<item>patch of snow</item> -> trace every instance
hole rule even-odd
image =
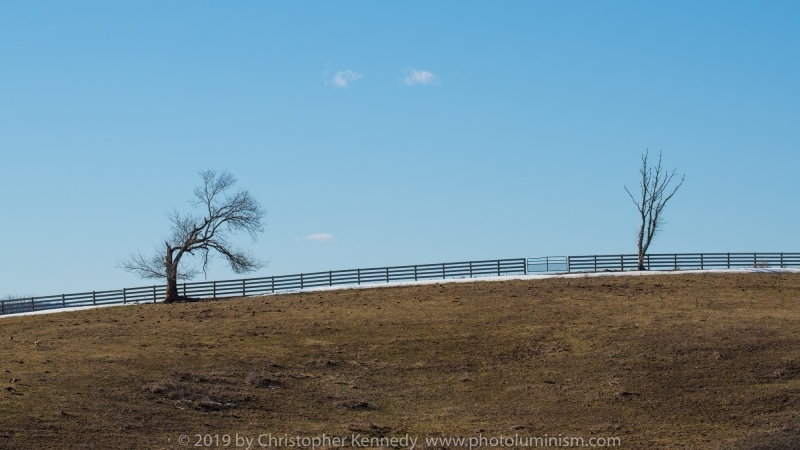
[[[11,314],[0,315],[0,319],[8,317],[15,317],[45,314],[67,312],[107,307],[140,305],[146,303],[137,303],[128,303],[124,304],[120,303],[97,305],[92,305],[75,307],[55,308]]]
[[[542,274],[487,276],[467,278],[431,279],[426,280],[393,282],[387,283],[374,283],[358,285],[325,286],[271,294],[263,294],[258,296],[279,295],[287,293],[310,292],[351,289],[365,289],[414,285],[425,285],[451,283],[486,282],[516,280],[531,280],[557,278],[583,278],[609,276],[637,276],[721,273],[733,274],[740,273],[800,273],[800,269],[796,268],[740,268],[736,269],[700,270],[640,271],[596,272],[552,273]]]

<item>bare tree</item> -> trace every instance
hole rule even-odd
[[[230,235],[240,232],[247,232],[255,243],[257,232],[263,232],[262,220],[266,212],[247,190],[238,190],[232,195],[227,195],[227,191],[238,181],[229,173],[224,171],[218,175],[215,171],[201,171],[202,185],[195,188],[194,192],[195,198],[190,202],[194,208],[200,210],[200,215],[184,214],[174,211],[168,215],[171,226],[171,237],[165,241],[165,249],[147,257],[139,253],[132,254],[128,259],[120,262],[120,267],[144,278],[163,278],[167,280],[167,287],[164,302],[169,303],[183,299],[178,292],[177,279],[188,279],[196,275],[201,271],[206,274],[212,251],[221,255],[236,274],[253,271],[263,267],[262,263],[250,253],[233,247],[228,240]],[[187,255],[198,258],[200,267],[192,266],[186,268],[180,265],[187,259]]]
[[[648,167],[649,149],[642,157],[642,166],[640,170],[641,178],[640,182],[641,196],[639,200],[633,196],[625,185],[625,189],[636,206],[640,214],[641,220],[638,236],[638,261],[637,270],[645,270],[644,263],[644,257],[654,237],[660,229],[663,222],[662,212],[666,204],[674,195],[684,181],[685,175],[681,176],[680,180],[671,191],[667,191],[668,186],[672,181],[676,172],[676,168],[670,173],[662,172],[661,161],[661,151],[656,167]]]

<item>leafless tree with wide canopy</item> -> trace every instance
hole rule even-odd
[[[653,239],[663,224],[662,212],[666,204],[674,195],[683,183],[685,175],[681,176],[680,182],[667,192],[668,185],[672,182],[676,172],[675,168],[671,173],[663,171],[661,164],[661,152],[659,152],[658,164],[654,167],[648,167],[649,149],[642,157],[642,165],[640,171],[641,178],[640,183],[641,194],[638,200],[631,193],[625,185],[625,189],[638,209],[641,220],[638,236],[638,261],[637,270],[645,270],[644,258]]]
[[[241,189],[229,196],[228,192],[237,181],[231,174],[225,171],[218,174],[211,170],[200,172],[202,184],[194,189],[195,198],[190,202],[199,214],[181,214],[176,210],[168,215],[171,226],[171,237],[165,240],[165,249],[147,257],[137,252],[119,263],[121,268],[145,278],[167,279],[167,287],[164,302],[169,303],[184,299],[178,294],[177,279],[190,279],[201,271],[206,274],[212,251],[220,254],[235,273],[240,274],[250,272],[263,267],[263,263],[247,251],[235,248],[229,241],[231,235],[247,231],[254,243],[259,232],[263,232],[262,220],[266,212],[249,192]],[[200,268],[196,266],[185,267],[181,264],[189,257],[199,258]]]

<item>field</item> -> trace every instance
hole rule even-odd
[[[149,304],[0,319],[0,449],[171,448],[209,448],[236,447],[237,437],[253,439],[251,448],[258,448],[257,436],[326,436],[383,438],[417,437],[416,448],[425,448],[425,437],[484,436],[618,438],[622,448],[778,449],[800,447],[800,274],[706,274],[607,276],[495,282],[455,283],[330,291],[166,305]],[[189,446],[182,446],[181,435],[189,436]]]

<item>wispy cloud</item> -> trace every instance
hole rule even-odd
[[[437,80],[436,75],[431,72],[424,70],[420,70],[412,69],[406,72],[404,83],[409,86],[422,84],[423,85],[431,84]]]
[[[303,240],[307,240],[317,242],[329,242],[337,240],[332,234],[328,233],[314,233],[299,239]]]
[[[339,71],[334,74],[333,78],[326,82],[326,84],[331,85],[338,88],[344,88],[349,86],[349,84],[359,79],[362,75],[351,70],[344,71]]]

